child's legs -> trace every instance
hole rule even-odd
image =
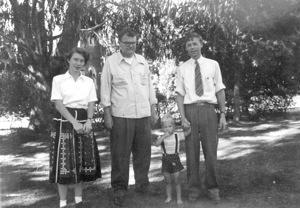
[[[178,201],[176,202],[181,204],[182,203],[181,194],[181,183],[180,176],[180,172],[175,172],[177,173],[172,174],[174,178],[174,182],[176,187],[177,200]]]
[[[171,174],[166,172],[163,173],[166,185],[166,191],[167,197],[166,202],[169,202],[171,200],[172,196],[172,181]]]

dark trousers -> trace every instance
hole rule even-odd
[[[205,185],[207,189],[216,188],[218,187],[216,176],[217,149],[218,144],[217,131],[218,128],[217,117],[215,110],[215,106],[211,104],[204,104],[200,105],[196,104],[188,104],[184,106],[185,108],[185,112],[186,118],[190,121],[191,125],[191,134],[186,137],[185,143],[186,147],[187,167],[187,175],[189,190],[191,192],[193,192],[198,195],[201,182],[199,170],[200,154],[200,141],[202,147],[205,159]]]
[[[135,183],[136,187],[147,185],[149,184],[149,180],[148,175],[150,165],[151,153],[151,126],[150,117],[136,119],[113,117],[113,126],[111,134],[111,165],[112,169],[111,174],[111,184],[114,191],[121,190],[127,190],[128,186],[130,157],[132,151],[133,161],[133,166],[135,179]]]

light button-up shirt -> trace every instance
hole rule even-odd
[[[151,81],[149,67],[146,61],[142,56],[135,54],[131,63],[129,63],[119,52],[108,57],[104,65],[101,77],[101,104],[105,107],[111,106],[112,115],[116,117],[133,118],[141,118],[151,116],[151,104],[155,104],[157,102],[153,86]]]

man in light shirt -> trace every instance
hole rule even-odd
[[[143,192],[147,190],[149,183],[148,174],[150,165],[151,149],[151,121],[154,122],[158,119],[154,109],[157,102],[154,90],[151,81],[149,67],[147,62],[144,57],[135,53],[137,40],[137,34],[129,28],[125,28],[119,33],[120,51],[108,57],[104,65],[101,80],[101,102],[104,107],[104,118],[105,126],[111,130],[111,154],[112,162],[111,183],[113,191],[113,200],[114,204],[119,205],[123,204],[126,191],[128,187],[130,154],[133,153],[133,165],[135,180],[135,190],[139,192]]]
[[[176,86],[176,91],[177,95],[176,100],[181,117],[181,121],[184,128],[191,128],[191,134],[186,139],[187,173],[189,192],[188,196],[191,201],[196,200],[200,194],[201,181],[199,173],[199,165],[200,143],[202,147],[205,159],[205,186],[209,197],[216,202],[220,201],[219,191],[216,174],[217,150],[218,140],[217,136],[218,124],[215,108],[218,105],[220,112],[219,128],[222,130],[226,128],[225,109],[225,87],[223,83],[220,68],[217,61],[203,57],[201,53],[201,49],[203,45],[202,37],[198,34],[193,32],[187,35],[185,41],[185,46],[188,53],[191,58],[179,66],[177,71]]]

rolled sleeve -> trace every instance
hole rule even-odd
[[[54,77],[52,83],[51,97],[50,100],[53,101],[58,100],[62,100],[62,96],[60,91],[58,82],[56,78],[57,77]]]
[[[184,82],[181,72],[180,67],[177,68],[176,78],[176,82],[175,80],[176,87],[175,92],[178,93],[183,96],[185,95]]]
[[[215,74],[214,78],[215,86],[215,92],[217,92],[221,90],[226,88],[224,84],[223,84],[221,71],[218,63],[216,61],[215,66]]]
[[[100,94],[101,102],[102,106],[106,107],[111,106],[111,76],[112,78],[110,70],[109,63],[107,60],[104,65],[101,77],[101,85]]]

